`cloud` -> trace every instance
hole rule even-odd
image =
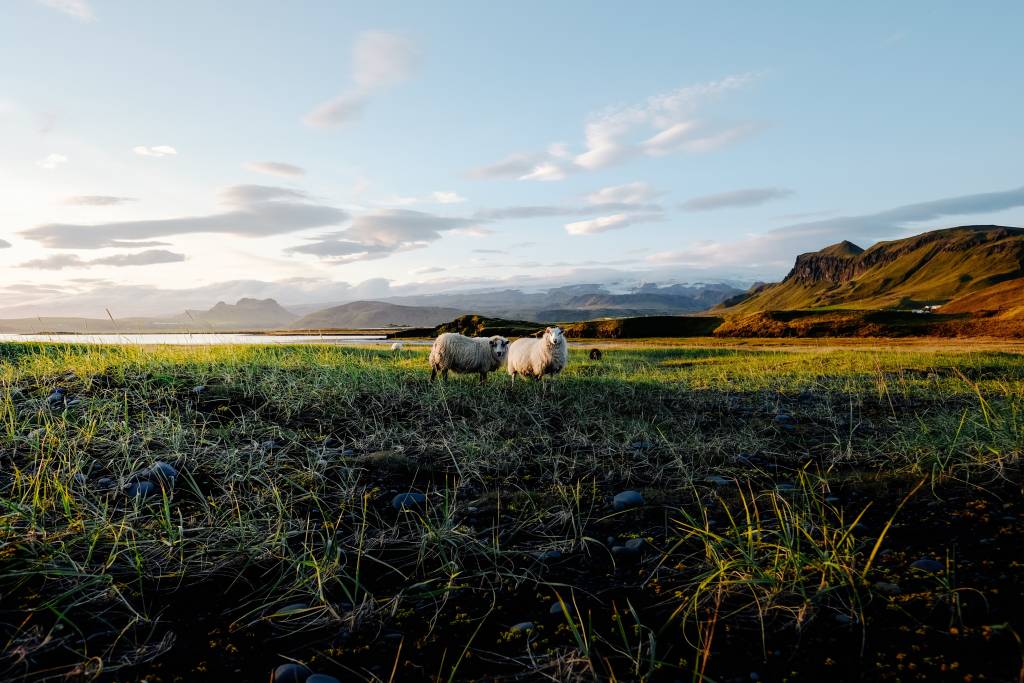
[[[397,196],[387,199],[374,202],[374,203],[387,206],[405,206],[419,204],[452,204],[463,203],[468,200],[454,191],[435,191],[424,197],[408,196]]]
[[[97,266],[108,266],[119,267],[134,266],[181,262],[185,260],[185,255],[164,250],[150,250],[129,254],[119,254],[85,261],[75,254],[56,254],[51,256],[22,263],[17,267],[41,270],[61,270],[65,268],[87,268]]]
[[[424,267],[416,269],[410,272],[414,274],[420,275],[436,273],[440,272],[444,272],[446,269],[442,267],[433,266],[431,267]]]
[[[249,237],[262,237],[313,228],[320,228],[339,225],[348,220],[350,214],[340,209],[311,202],[303,192],[294,189],[255,185],[240,185],[227,188],[220,193],[221,200],[229,209],[215,214],[175,218],[113,222],[88,225],[84,224],[46,224],[25,230],[21,234],[50,248],[87,249],[118,247],[128,248],[161,244],[150,240],[154,238],[196,233],[218,233]]]
[[[12,247],[10,243],[2,239],[0,239],[0,249],[8,248]]]
[[[587,199],[592,204],[607,204],[611,203],[638,204],[650,201],[659,195],[648,183],[639,181],[620,185],[603,188],[588,195]]]
[[[74,206],[109,206],[122,204],[137,201],[135,198],[103,195],[79,195],[65,198],[61,203],[65,205]]]
[[[630,214],[620,213],[572,223],[564,225],[566,232],[572,235],[590,235],[625,228],[638,223],[651,222],[663,220],[663,214]]]
[[[70,160],[64,155],[55,153],[51,153],[44,158],[36,162],[36,165],[47,170],[53,170],[68,162]]]
[[[964,216],[975,216],[1024,206],[1024,186],[1012,190],[959,196],[905,205],[870,214],[838,217],[792,224],[731,242],[699,242],[684,250],[658,253],[647,258],[650,262],[690,265],[698,267],[749,266],[783,272],[791,266],[796,255],[817,250],[846,239],[867,247],[877,241],[905,237],[912,224]]]
[[[795,191],[785,188],[764,187],[744,189],[695,197],[684,202],[679,205],[682,210],[694,212],[730,208],[748,207],[761,205],[773,200],[785,198],[793,195]]]
[[[307,243],[289,248],[289,252],[315,255],[335,263],[347,263],[358,261],[384,258],[394,253],[420,248],[440,239],[443,232],[476,228],[476,221],[464,218],[443,217],[423,212],[399,209],[382,209],[355,216],[350,227],[341,231],[321,236]]]
[[[349,90],[316,107],[302,119],[309,126],[320,128],[337,127],[360,117],[367,103],[374,94],[407,80],[420,64],[421,56],[418,47],[411,39],[402,34],[383,31],[365,31],[357,37],[353,46],[351,79],[354,85]]]
[[[637,104],[608,108],[589,117],[583,129],[584,149],[574,155],[564,143],[550,145],[544,153],[516,153],[497,163],[476,168],[469,172],[470,177],[487,179],[500,178],[516,178],[522,180],[560,180],[573,173],[606,168],[639,156],[662,156],[675,153],[696,153],[710,151],[732,143],[758,131],[762,126],[752,122],[729,123],[713,121],[699,115],[701,108],[726,93],[744,88],[756,78],[756,73],[729,76],[719,80],[689,86],[653,96]]]
[[[143,146],[137,146],[132,149],[137,155],[155,157],[174,156],[178,154],[177,150],[173,147],[165,145],[160,145],[151,147]]]
[[[36,0],[40,4],[62,12],[79,20],[86,22],[92,21],[96,18],[93,11],[87,0]]]
[[[286,177],[300,177],[305,175],[305,170],[298,166],[282,162],[266,161],[255,161],[244,164],[244,168],[251,171],[272,175]]]
[[[663,212],[663,207],[655,203],[640,204],[620,201],[598,203],[581,206],[565,205],[530,205],[480,209],[473,215],[480,220],[509,220],[575,216],[589,216],[612,212],[643,212],[652,214]],[[596,193],[589,196],[594,197]]]

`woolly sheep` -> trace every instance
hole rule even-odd
[[[404,346],[403,343],[399,342],[394,342],[390,347],[392,351],[397,352],[403,350]]]
[[[431,372],[431,380],[435,379],[438,371],[446,381],[449,370],[459,373],[479,373],[481,382],[485,381],[487,373],[498,369],[504,361],[509,347],[509,339],[497,335],[487,338],[472,338],[456,333],[445,333],[438,336],[434,342],[429,357]]]
[[[508,352],[507,370],[514,382],[517,375],[539,379],[546,375],[556,375],[567,365],[568,359],[567,341],[560,327],[547,327],[540,338],[519,338],[510,345]]]

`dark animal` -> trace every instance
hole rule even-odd
[[[589,353],[589,358],[592,360],[601,360],[603,355],[601,350],[598,348],[592,348]]]

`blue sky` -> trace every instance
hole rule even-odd
[[[232,296],[275,296],[286,302],[321,301],[493,284],[761,279],[783,276],[796,254],[848,238],[862,245],[934,228],[978,222],[1024,225],[1023,47],[1024,4],[996,1],[976,10],[963,3],[631,3],[564,3],[120,2],[102,0],[13,0],[4,5],[0,39],[0,241],[0,313],[114,310],[126,316],[170,301],[205,306]]]

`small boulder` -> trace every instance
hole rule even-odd
[[[733,483],[731,479],[718,475],[714,475],[707,477],[704,481],[709,484],[719,487],[729,486]]]
[[[632,490],[626,490],[613,497],[613,507],[615,511],[619,511],[643,506],[645,503],[643,496],[638,491]]]
[[[651,450],[654,446],[652,442],[645,440],[640,440],[634,442],[630,444],[630,448],[637,451]]]
[[[303,665],[294,663],[287,663],[279,666],[272,672],[270,679],[271,683],[305,683],[312,673],[309,668]]]
[[[561,551],[556,549],[545,551],[538,555],[537,559],[543,562],[549,562],[556,561],[562,558],[563,555]]]
[[[525,621],[516,624],[512,626],[509,630],[513,633],[527,633],[533,631],[536,627],[533,621]]]
[[[99,478],[93,487],[98,491],[108,491],[113,489],[116,487],[116,483],[114,479],[107,476]]]
[[[330,675],[319,673],[315,673],[306,678],[306,683],[340,683],[340,680]]]
[[[391,505],[396,510],[410,509],[422,507],[426,502],[426,495],[416,492],[398,493],[392,500]]]
[[[67,405],[68,399],[66,389],[57,387],[46,399],[48,407],[52,410],[57,410],[64,409]]]
[[[889,582],[879,581],[874,584],[873,587],[877,593],[885,595],[893,596],[901,594],[902,590],[898,584]]]
[[[910,567],[914,569],[928,573],[938,573],[945,570],[945,565],[931,558],[921,558],[911,564]]]
[[[147,480],[140,480],[129,484],[125,490],[127,497],[140,500],[145,499],[154,494],[159,492],[160,488],[152,482]]]

